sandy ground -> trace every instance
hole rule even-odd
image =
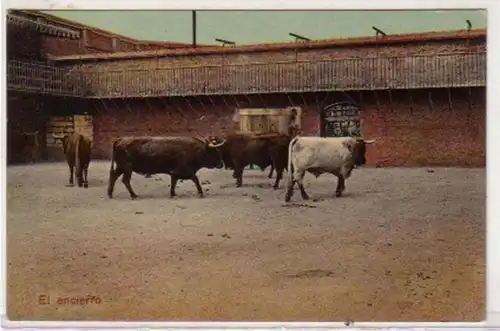
[[[202,170],[198,173],[206,193],[205,199],[198,199],[194,183],[187,181],[179,184],[175,200],[168,198],[169,177],[146,178],[133,174],[132,185],[141,198],[131,201],[121,181],[117,181],[114,200],[106,197],[109,162],[93,162],[89,174],[90,189],[65,187],[69,171],[64,163],[8,167],[8,196],[7,251],[8,267],[7,312],[11,320],[143,320],[288,321],[476,321],[484,318],[485,264],[485,169],[436,168],[432,174],[425,169],[357,169],[346,183],[345,197],[334,198],[336,179],[328,174],[318,179],[306,174],[306,188],[313,199],[304,204],[297,190],[288,207],[284,202],[284,181],[278,191],[271,190],[267,172],[249,170],[245,172],[244,187],[236,188],[230,172]],[[63,303],[62,298],[94,297],[76,304]],[[45,303],[40,301],[40,295],[46,295]]]

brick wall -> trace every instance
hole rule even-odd
[[[42,45],[42,39],[38,32],[28,28],[24,28],[9,24],[7,28],[7,58],[10,60],[39,61],[42,59],[42,53],[41,49]]]
[[[376,138],[379,142],[371,147],[368,153],[369,162],[380,166],[419,165],[466,166],[485,166],[486,138],[486,94],[483,88],[471,89],[469,98],[469,89],[450,89],[451,95],[451,103],[446,89],[414,91],[391,92],[392,108],[388,92],[378,96],[377,100],[373,94],[366,101],[366,109],[362,113],[362,133],[370,138]],[[469,99],[471,103],[469,109]]]
[[[143,50],[152,50],[164,48],[170,48],[181,47],[174,45],[162,44],[134,41],[116,36],[111,33],[98,32],[91,29],[82,29],[81,38],[78,40],[63,39],[55,37],[45,36],[42,39],[42,44],[43,54],[49,54],[53,56],[60,56],[80,54],[104,53],[121,52],[133,52]]]
[[[451,89],[451,104],[449,100],[448,90],[432,90],[391,92],[365,93],[354,93],[349,96],[362,104],[362,132],[365,137],[377,139],[378,143],[368,150],[368,165],[387,166],[436,165],[449,166],[485,166],[485,89],[470,89],[470,99],[468,89]],[[303,127],[307,135],[319,135],[319,104],[345,99],[346,95],[335,93],[329,95],[316,93],[300,95],[238,96],[203,98],[180,98],[167,101],[158,99],[152,100],[115,101],[99,101],[94,103],[94,158],[109,158],[112,140],[116,137],[126,135],[171,135],[220,134],[238,127],[231,121],[235,108],[302,106],[304,110]]]

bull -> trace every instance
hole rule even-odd
[[[38,131],[30,132],[18,131],[9,133],[8,146],[8,161],[9,163],[18,161],[34,163],[38,159],[40,151],[40,147]]]
[[[74,186],[74,174],[76,177],[78,187],[88,188],[88,169],[91,159],[91,155],[92,143],[90,138],[80,133],[72,133],[74,134],[61,135],[53,134],[53,138],[62,142],[62,146],[70,172],[69,181],[68,186]]]
[[[223,165],[219,148],[224,145],[224,141],[210,140],[197,137],[182,137],[171,136],[167,137],[124,137],[116,139],[113,143],[111,165],[108,188],[108,197],[112,198],[116,180],[123,174],[122,181],[133,200],[138,197],[131,187],[130,181],[133,172],[143,175],[166,174],[171,176],[170,197],[176,197],[175,189],[178,180],[192,180],[196,187],[200,198],[204,197],[202,188],[196,173],[202,168],[222,168]]]
[[[276,170],[276,179],[273,185],[273,189],[277,189],[287,163],[288,145],[291,138],[287,135],[276,133],[259,134],[233,133],[226,136],[225,140],[226,142],[222,150],[222,157],[224,162],[227,167],[234,169],[233,177],[236,178],[236,187],[241,187],[242,183],[243,169],[248,165],[253,164],[259,167],[263,171],[269,166],[271,166],[271,171],[267,177],[271,178],[273,170]]]
[[[303,199],[308,201],[309,197],[304,188],[303,183],[303,179],[306,171],[312,174],[317,178],[324,173],[330,173],[336,176],[338,179],[336,190],[336,196],[340,197],[345,189],[345,180],[349,178],[353,169],[366,164],[366,145],[375,142],[375,140],[365,140],[361,138],[346,137],[338,138],[308,137],[294,137],[289,144],[288,157],[288,164],[289,180],[287,184],[287,190],[284,201],[289,202],[294,192],[294,184],[298,184]]]

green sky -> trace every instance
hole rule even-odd
[[[287,33],[292,32],[314,39],[374,35],[373,25],[389,34],[418,32],[438,30],[450,30],[466,28],[466,19],[471,21],[474,28],[486,28],[486,12],[470,10],[458,11],[453,11],[197,11],[198,43],[214,43],[214,37],[234,41],[238,44],[243,44],[294,40]],[[75,11],[45,11],[48,13],[138,39],[164,41],[191,42],[191,11]]]

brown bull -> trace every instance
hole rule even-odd
[[[233,133],[226,136],[226,142],[222,149],[222,157],[225,164],[234,169],[233,177],[236,177],[236,186],[241,188],[243,171],[244,167],[250,164],[255,164],[263,170],[271,165],[270,177],[274,168],[276,171],[276,179],[273,188],[277,189],[282,178],[283,171],[286,167],[288,159],[288,145],[291,139],[289,135],[276,133],[260,134]]]
[[[74,186],[74,172],[76,177],[78,187],[88,188],[88,169],[91,158],[91,152],[92,144],[90,138],[80,133],[72,133],[74,134],[60,135],[53,134],[53,138],[61,140],[64,153],[65,154],[70,173],[69,182],[68,186]]]
[[[230,169],[233,170],[233,178],[237,178],[236,173],[234,170],[234,166],[231,159],[228,149],[223,149],[223,158],[224,166],[226,170]],[[241,132],[237,133],[234,133],[227,136],[230,137],[233,135],[246,135],[250,137],[257,135],[253,133],[248,133]],[[273,174],[274,168],[274,167],[271,161],[270,167],[271,165],[270,171],[267,178],[271,179]],[[249,164],[249,169],[252,170],[254,169],[254,164],[250,163],[252,164]],[[265,170],[265,168],[261,168],[261,172]]]
[[[8,161],[9,163],[21,161],[26,162],[34,163],[38,158],[40,150],[40,145],[39,140],[38,131],[30,132],[18,131],[9,133],[8,146]]]
[[[196,174],[201,168],[223,168],[219,147],[224,146],[224,142],[218,142],[197,137],[124,137],[114,140],[108,188],[108,197],[112,198],[116,180],[123,174],[122,180],[132,199],[138,198],[130,184],[132,172],[144,175],[161,174],[168,174],[171,178],[170,197],[176,196],[175,190],[178,180],[189,179],[193,181],[197,189],[200,198],[203,198],[203,191],[199,180]],[[113,167],[116,162],[116,168]]]

